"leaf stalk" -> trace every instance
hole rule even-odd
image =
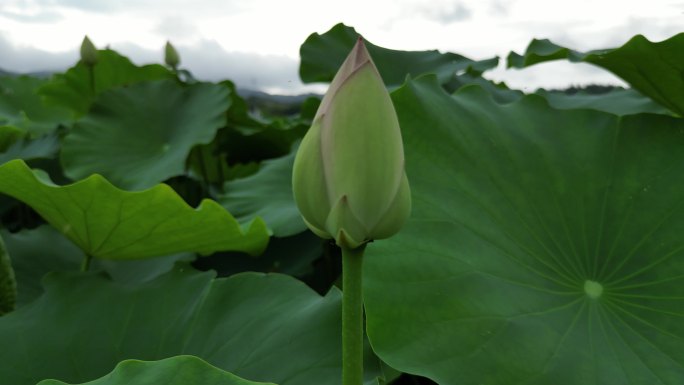
[[[93,258],[92,255],[86,254],[82,262],[81,267],[81,272],[87,272],[89,271],[92,259]]]

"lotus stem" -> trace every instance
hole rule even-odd
[[[96,91],[95,76],[94,72],[95,70],[94,65],[87,65],[87,67],[89,75],[89,83],[91,94],[93,98],[93,100],[96,96]]]
[[[88,272],[90,267],[91,263],[93,257],[91,255],[87,254],[86,255],[83,260],[81,266],[81,271],[84,272]]]
[[[363,381],[363,310],[362,287],[362,264],[365,245],[353,249],[342,247],[343,278],[342,317],[342,361],[342,385],[362,385]]]

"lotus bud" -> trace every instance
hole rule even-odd
[[[85,36],[81,45],[80,51],[81,61],[85,64],[89,66],[94,66],[98,61],[98,54],[96,48],[87,36]]]
[[[372,240],[390,237],[399,231],[408,218],[411,210],[411,201],[409,185],[405,172],[403,146],[398,119],[389,94],[361,38],[359,39],[335,76],[316,113],[311,127],[303,139],[295,157],[293,175],[293,192],[296,203],[307,226],[320,237],[333,238],[340,247],[354,249]]]
[[[178,53],[173,45],[168,41],[167,42],[165,46],[165,62],[167,65],[175,70],[178,66],[180,62],[180,58]]]

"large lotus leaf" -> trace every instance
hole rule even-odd
[[[26,132],[22,129],[17,128],[12,126],[0,126],[0,153],[7,151],[7,149],[22,138],[26,136]]]
[[[32,135],[42,135],[54,131],[61,122],[68,121],[70,117],[69,110],[55,106],[47,106],[38,94],[38,88],[47,83],[48,80],[25,76],[17,77],[0,77],[0,125],[7,125],[22,129]]]
[[[494,68],[498,65],[498,58],[476,61],[454,53],[441,53],[435,50],[429,51],[402,51],[383,48],[366,41],[365,44],[387,87],[392,88],[399,86],[403,83],[407,75],[415,76],[426,73],[432,73],[436,74],[441,83],[447,83],[457,72],[469,70],[475,73],[480,73],[486,70]],[[299,71],[301,80],[306,83],[317,82],[330,82],[360,36],[355,29],[339,23],[323,34],[312,33],[300,47],[300,54],[301,62]]]
[[[68,186],[57,186],[43,181],[19,159],[0,166],[0,192],[25,202],[83,250],[89,256],[108,259],[137,259],[183,252],[197,252],[204,254],[225,250],[242,251],[252,254],[258,254],[265,248],[268,241],[268,232],[262,220],[257,217],[244,232],[237,221],[222,206],[211,200],[205,200],[195,209],[187,205],[169,186],[161,184],[147,190],[138,192],[128,192],[117,189],[98,174]]]
[[[17,306],[21,307],[38,298],[43,291],[41,283],[42,277],[49,272],[56,271],[79,271],[84,255],[81,250],[52,227],[45,225],[33,230],[25,230],[15,233],[10,233],[4,230],[0,231],[0,235],[5,241],[6,247],[11,256],[17,282]]]
[[[667,115],[671,115],[670,111],[634,89],[616,88],[605,92],[595,93],[588,89],[580,90],[571,94],[567,91],[549,91],[542,89],[535,91],[539,95],[544,96],[552,107],[560,109],[572,109],[585,108],[608,112],[619,115],[626,115],[646,112]],[[452,92],[463,86],[470,85],[477,85],[488,91],[498,103],[509,103],[518,100],[525,94],[518,90],[509,89],[504,83],[496,83],[479,76],[468,74],[463,74],[454,77],[449,83],[442,85],[447,91]]]
[[[59,134],[56,132],[35,138],[31,138],[25,137],[16,141],[8,148],[4,152],[0,152],[0,165],[13,160],[20,159],[25,161],[32,167],[39,168],[46,171],[58,181],[64,181],[61,167],[57,159],[55,159],[60,147],[59,140]],[[0,194],[0,213],[2,225],[15,231],[22,228],[27,227],[31,228],[43,223],[42,219],[27,207],[11,197]]]
[[[93,74],[95,93],[92,88],[91,77],[88,66],[80,62],[62,74],[56,74],[50,81],[39,89],[39,94],[44,97],[47,103],[68,108],[72,113],[72,117],[80,117],[86,113],[98,94],[115,87],[127,86],[144,81],[175,78],[174,74],[166,68],[160,65],[155,65],[136,66],[127,58],[112,50],[99,50],[98,55],[98,62],[93,68]]]
[[[171,270],[176,263],[181,262],[191,262],[195,260],[197,256],[192,253],[185,252],[156,258],[137,260],[117,260],[101,259],[96,261],[90,269],[98,269],[106,272],[113,280],[124,283],[141,283],[149,281]]]
[[[227,162],[231,165],[238,163],[258,162],[262,160],[278,157],[288,154],[293,143],[303,137],[310,125],[312,117],[306,115],[314,104],[316,109],[318,104],[315,97],[304,99],[301,105],[292,101],[293,98],[303,98],[303,96],[296,97],[290,96],[270,96],[264,93],[261,101],[252,99],[250,106],[239,94],[234,84],[229,81],[223,81],[219,83],[230,90],[230,107],[227,112],[227,127],[219,131],[213,142],[227,155]],[[286,110],[282,111],[278,110],[286,103],[295,111]],[[255,115],[252,111],[255,107],[259,111]],[[301,109],[298,116],[296,109]],[[274,108],[276,117],[272,116]],[[190,163],[197,169],[196,164]]]
[[[507,58],[507,68],[524,68],[532,65],[549,61],[566,59],[575,62],[580,62],[584,60],[588,54],[603,54],[612,50],[610,49],[596,50],[584,53],[560,46],[547,39],[533,39],[529,44],[524,54],[520,55],[515,52],[510,52]]]
[[[597,94],[592,94],[586,91],[582,91],[572,94],[555,91],[538,90],[537,94],[544,96],[552,107],[560,109],[567,109],[588,108],[612,113],[618,115],[627,115],[641,113],[654,113],[666,115],[671,115],[670,111],[655,102],[651,99],[645,97],[634,89],[616,89],[608,92]]]
[[[32,139],[25,138],[22,140],[17,138],[12,140],[12,144],[4,151],[0,153],[0,164],[16,159],[31,160],[41,158],[50,158],[54,157],[59,149],[59,142],[57,134],[50,134]]]
[[[429,377],[442,384],[474,385],[545,384],[567,385],[684,384],[684,200],[684,185],[680,181],[684,171],[684,121],[667,116],[642,114],[622,117],[590,110],[555,110],[541,97],[533,94],[509,105],[500,105],[479,87],[465,87],[452,96],[445,94],[433,77],[423,77],[392,93],[403,132],[408,175],[415,204],[411,221],[395,238],[368,245],[364,285],[368,333],[376,354],[394,368]]]
[[[242,169],[244,160],[260,156],[262,152],[270,152],[277,151],[277,147],[283,146],[279,142],[275,149],[269,143],[259,142],[255,144],[251,137],[245,137],[242,130],[252,133],[259,132],[267,126],[252,119],[248,116],[246,103],[234,90],[233,84],[225,80],[222,85],[229,85],[230,95],[230,106],[227,113],[227,127],[218,130],[216,135],[211,143],[193,147],[187,161],[188,173],[191,177],[204,182],[219,185],[228,180],[234,179],[236,169]],[[252,169],[249,173],[255,172],[258,168],[258,164],[254,162],[249,165]]]
[[[225,124],[225,112],[229,105],[228,90],[220,85],[202,83],[184,87],[172,80],[142,83],[109,91],[100,95],[87,116],[77,122],[72,131],[65,137],[61,154],[66,175],[74,179],[79,179],[98,172],[119,187],[129,189],[140,189],[149,187],[184,172],[186,159],[194,145],[210,143],[218,130]]]
[[[225,194],[218,197],[217,201],[233,214],[238,221],[244,223],[250,222],[256,217],[262,217],[276,237],[284,237],[303,232],[307,228],[302,219],[293,198],[291,183],[294,159],[296,149],[289,154],[281,158],[265,161],[257,173],[247,177],[227,182],[224,185]]]
[[[246,133],[260,131],[267,123],[250,113],[250,108],[245,99],[240,96],[234,83],[229,80],[224,80],[218,84],[220,84],[230,90],[230,94],[231,104],[227,114],[228,125]]]
[[[640,35],[635,36],[620,48],[592,51],[585,53],[580,52],[556,45],[548,40],[533,40],[523,55],[511,52],[508,57],[508,67],[522,68],[546,61],[565,59],[576,62],[587,62],[603,68],[622,78],[640,92],[679,115],[684,117],[684,32],[661,42],[652,42]]]
[[[217,368],[196,357],[195,356],[178,356],[157,361],[126,360],[117,365],[112,372],[98,379],[81,385],[194,385],[268,385],[264,383],[259,383],[246,380]],[[69,385],[57,380],[44,380],[37,385]]]
[[[470,73],[464,73],[453,77],[449,82],[442,85],[447,92],[454,92],[461,87],[468,85],[477,85],[488,91],[497,102],[501,103],[508,103],[519,100],[524,94],[523,91],[511,89],[503,82],[499,83],[486,79],[481,76]]]
[[[93,380],[112,370],[117,363],[125,359],[155,360],[182,354],[194,355],[222,369],[251,380],[273,382],[283,385],[340,384],[341,374],[340,318],[341,294],[334,288],[324,298],[292,277],[275,274],[246,273],[213,280],[213,273],[200,273],[188,267],[179,266],[168,274],[140,286],[123,285],[94,274],[50,274],[44,279],[46,293],[31,304],[0,318],[0,341],[4,342],[0,354],[0,376],[5,384],[30,385],[47,378],[70,382],[81,382]],[[378,374],[376,366],[366,368],[369,381]]]
[[[296,235],[283,238],[275,237],[271,239],[267,248],[258,258],[235,252],[222,252],[196,260],[193,266],[203,270],[213,269],[221,276],[227,276],[242,272],[251,272],[279,273],[294,276],[300,279],[314,275],[314,263],[322,257],[324,250],[324,241],[309,231],[305,231]],[[323,290],[315,287],[319,292],[329,290],[330,282],[336,280],[339,276],[339,271],[333,277],[317,277],[322,279],[329,278],[327,284]]]
[[[42,294],[43,290],[41,280],[48,272],[58,272],[79,271],[85,254],[73,243],[66,238],[52,226],[44,225],[30,231],[25,229],[16,233],[0,230],[0,235],[4,238],[7,251],[12,257],[12,265],[14,269],[17,283],[17,306],[21,307],[31,302]],[[181,254],[141,260],[97,260],[90,266],[90,270],[102,270],[107,272],[115,281],[129,283],[137,283],[149,281],[171,270],[176,261],[192,259],[193,254]],[[50,245],[48,251],[44,245]],[[245,257],[252,259],[260,258]]]
[[[270,124],[259,131],[252,134],[246,134],[233,129],[226,131],[224,136],[221,139],[221,147],[227,152],[229,164],[242,163],[259,162],[263,160],[284,156],[288,154],[293,144],[302,138],[310,126],[310,122],[306,124],[300,122],[291,126],[280,127],[276,124]]]
[[[216,138],[211,143],[204,145],[199,145],[194,147],[188,157],[187,165],[195,179],[203,181],[205,185],[209,183],[219,184],[223,183],[230,174],[230,167],[226,161],[227,157],[226,153],[218,146],[218,142]]]

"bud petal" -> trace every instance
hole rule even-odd
[[[386,88],[361,39],[360,38],[335,77],[318,110],[313,125],[300,145],[295,161],[293,176],[293,188],[295,199],[306,222],[313,231],[328,238],[335,238],[339,246],[355,248],[370,240],[388,237],[399,231],[411,212],[410,191],[404,168],[403,146],[397,116]]]
[[[89,66],[94,66],[98,61],[98,53],[96,48],[87,36],[85,36],[82,42],[80,50],[81,61],[85,64]]]
[[[323,238],[333,238],[326,231],[326,223],[331,207],[328,198],[326,183],[324,175],[320,142],[321,125],[320,119],[316,119],[300,144],[294,163],[293,180],[293,192],[299,209],[308,227],[315,233]]]
[[[411,211],[411,196],[409,184],[406,175],[404,175],[401,182],[399,189],[393,201],[385,213],[384,217],[370,231],[374,239],[382,239],[390,237],[398,232],[403,226],[406,221],[407,221]]]

